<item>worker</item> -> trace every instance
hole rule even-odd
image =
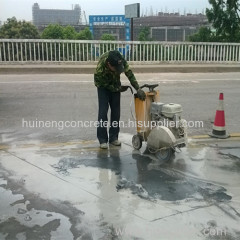
[[[121,143],[118,139],[119,132],[120,108],[120,97],[121,93],[127,90],[129,86],[121,86],[120,75],[124,72],[126,76],[129,80],[131,84],[137,92],[137,97],[144,101],[146,97],[145,92],[140,88],[138,83],[134,75],[127,62],[118,50],[114,50],[105,53],[101,56],[97,65],[94,75],[94,83],[97,88],[98,96],[98,118],[97,137],[99,141],[101,149],[108,149],[108,143],[117,146],[121,146]],[[107,117],[109,105],[111,109],[109,135],[108,137],[107,128],[108,119]]]

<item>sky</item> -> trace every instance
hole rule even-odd
[[[154,13],[159,12],[180,12],[182,15],[184,12],[189,13],[202,13],[208,6],[209,8],[208,0],[138,0],[85,0],[81,1],[77,0],[13,0],[0,0],[0,21],[6,21],[6,19],[15,16],[19,20],[32,21],[32,5],[36,2],[40,5],[40,9],[64,9],[68,10],[72,9],[72,4],[79,4],[82,10],[86,12],[87,19],[89,15],[116,15],[114,14],[124,15],[124,6],[133,3],[140,3],[140,9],[141,14],[148,12],[152,9]]]

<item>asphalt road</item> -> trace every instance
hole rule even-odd
[[[94,126],[90,127],[76,127],[72,124],[62,129],[61,125],[51,127],[33,127],[33,123],[37,124],[36,121],[79,121],[83,123],[86,121],[96,121],[98,108],[97,103],[97,94],[96,89],[93,83],[93,76],[85,74],[77,75],[42,75],[1,75],[0,80],[0,131],[13,134],[17,138],[44,139],[48,141],[65,141],[78,139],[87,140],[92,140],[96,139],[96,130]],[[224,95],[226,126],[227,131],[231,133],[240,132],[239,122],[240,116],[239,108],[240,98],[240,82],[239,73],[163,73],[159,74],[135,74],[140,84],[149,83],[159,83],[160,97],[161,102],[168,103],[172,102],[181,104],[183,108],[183,118],[189,121],[203,121],[203,127],[196,126],[188,128],[188,135],[194,135],[205,134],[211,131],[213,122],[218,104],[219,93],[223,91]],[[121,107],[121,120],[127,123],[129,120],[133,120],[130,108],[130,104],[132,100],[132,96],[130,91],[122,94]],[[122,127],[121,132],[134,134],[136,130],[132,127]],[[122,78],[122,84],[127,84],[128,81],[124,75]]]

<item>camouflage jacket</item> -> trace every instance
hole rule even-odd
[[[105,52],[100,58],[96,69],[94,75],[94,82],[96,87],[102,87],[107,89],[112,92],[119,92],[121,88],[120,74],[118,73],[112,72],[107,65],[106,58],[107,60],[109,52]],[[138,83],[135,77],[126,60],[122,57],[124,68],[124,72],[126,76],[129,80],[132,86],[137,90],[139,87]]]

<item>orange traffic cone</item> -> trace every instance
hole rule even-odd
[[[224,139],[229,137],[229,134],[226,133],[225,124],[225,119],[224,106],[223,99],[224,101],[223,93],[220,93],[219,98],[219,105],[217,110],[216,111],[215,120],[213,125],[213,129],[211,133],[209,135],[212,137]]]

